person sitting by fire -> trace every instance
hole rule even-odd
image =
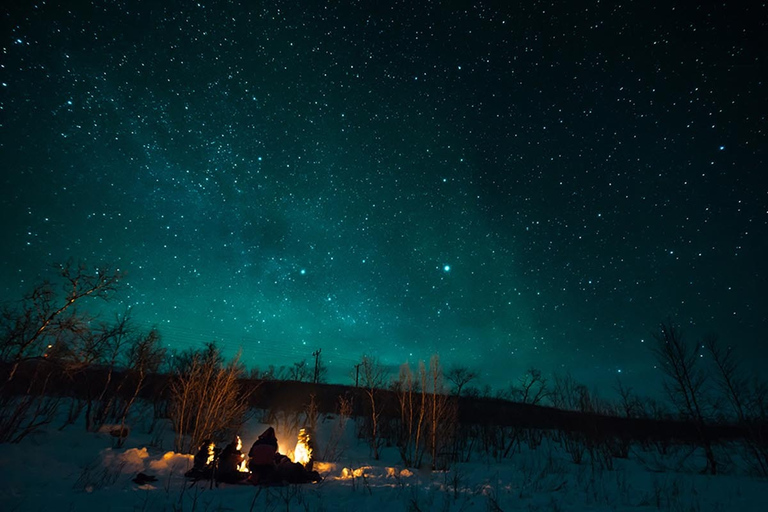
[[[298,484],[316,482],[320,482],[322,478],[317,471],[307,469],[303,463],[291,461],[289,457],[285,457],[276,465],[275,474],[273,478],[276,482],[286,482],[290,484]]]
[[[301,428],[298,434],[297,443],[294,452],[294,460],[292,461],[286,457],[283,460],[277,461],[276,478],[280,481],[295,484],[314,482],[318,482],[322,479],[317,471],[313,471],[314,453],[314,447],[313,436],[309,428]]]
[[[277,463],[276,473],[278,481],[296,484],[315,482],[322,480],[318,472],[313,471],[314,453],[314,447],[313,436],[309,428],[301,428],[298,433],[297,442],[294,452],[294,462],[287,457]]]
[[[232,442],[225,447],[220,456],[216,476],[217,481],[227,483],[240,483],[249,477],[249,473],[243,469],[245,469],[243,464],[245,457],[242,452],[242,442],[239,436],[235,436]]]
[[[251,482],[256,484],[271,483],[274,477],[277,461],[286,457],[278,452],[278,444],[274,429],[270,427],[263,432],[253,444],[248,454],[249,458],[248,466],[251,472]]]
[[[197,479],[212,479],[217,457],[219,451],[211,440],[204,440],[201,444],[198,451],[193,459],[193,467],[185,473],[185,477]]]
[[[293,483],[301,483],[316,482],[322,480],[318,472],[306,469],[303,463],[293,461],[288,457],[278,452],[278,445],[274,430],[272,426],[260,435],[249,451],[249,467],[251,471],[251,483],[258,485],[280,484],[284,482]]]

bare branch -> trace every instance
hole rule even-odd
[[[478,373],[469,369],[468,367],[460,366],[454,366],[446,372],[445,376],[454,386],[454,396],[461,396],[462,390],[464,387],[472,381],[478,378]]]
[[[92,333],[89,324],[91,320],[88,316],[76,311],[74,307],[85,298],[94,297],[105,299],[116,289],[122,273],[108,268],[89,270],[85,265],[68,262],[59,266],[59,275],[62,282],[62,290],[59,294],[50,282],[46,281],[36,286],[16,307],[4,308],[0,317],[0,358],[11,365],[6,382],[13,380],[20,363],[26,360],[44,357],[49,349],[67,350],[72,359],[87,363],[97,356],[99,348],[103,343],[107,333]]]

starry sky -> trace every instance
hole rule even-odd
[[[135,321],[146,329],[157,326],[167,346],[183,350],[215,339],[229,356],[242,347],[247,366],[291,365],[321,348],[331,381],[347,383],[354,363],[367,353],[394,367],[439,353],[443,366],[464,365],[481,372],[477,385],[507,386],[530,366],[571,375],[593,387],[610,387],[619,375],[639,391],[652,393],[661,377],[649,348],[656,325],[673,318],[693,340],[713,331],[757,365],[768,361],[768,180],[766,173],[768,7],[757,3],[621,2],[457,2],[39,1],[3,6],[0,101],[1,229],[0,293],[15,299],[43,277],[51,264],[69,259],[117,266],[128,274],[112,307],[132,307]]]

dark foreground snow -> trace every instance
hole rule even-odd
[[[484,460],[479,453],[471,463],[458,464],[445,471],[409,469],[399,464],[396,448],[385,448],[381,462],[371,460],[366,445],[354,437],[355,426],[350,422],[339,445],[339,461],[316,464],[324,479],[322,483],[263,488],[246,485],[211,486],[208,481],[192,485],[182,476],[191,464],[191,456],[170,452],[173,436],[168,427],[159,426],[149,435],[140,417],[123,448],[114,448],[114,439],[107,433],[86,433],[79,423],[58,431],[58,424],[15,445],[5,444],[0,451],[0,509],[6,511],[52,511],[56,510],[131,511],[167,510],[184,511],[211,511],[218,510],[315,511],[354,510],[429,511],[510,510],[539,511],[768,511],[768,481],[747,476],[735,462],[730,474],[714,477],[696,473],[701,466],[696,454],[681,449],[666,458],[637,446],[628,460],[615,460],[613,470],[593,469],[589,463],[574,464],[559,443],[547,438],[535,451],[525,447],[502,462]],[[241,433],[245,452],[265,426],[252,420]],[[318,444],[338,424],[337,420],[329,418],[319,427]],[[138,485],[131,480],[140,472],[158,477],[152,484]],[[295,441],[277,426],[282,450],[289,451]]]

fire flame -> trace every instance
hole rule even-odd
[[[300,429],[296,446],[293,455],[294,455],[293,460],[304,465],[308,464],[312,458],[312,448],[310,445],[311,440],[309,434],[306,429]]]
[[[248,472],[247,462],[244,454],[240,453],[239,458],[241,459],[237,465],[237,471],[242,472]],[[243,446],[241,438],[239,436],[235,436],[235,449],[239,452],[241,452]]]
[[[300,441],[298,441],[294,453],[294,461],[299,463],[304,464],[308,463],[310,459],[311,451],[307,445]]]
[[[209,443],[207,447],[207,453],[206,466],[208,466],[212,465],[215,457],[215,444],[213,443]]]

